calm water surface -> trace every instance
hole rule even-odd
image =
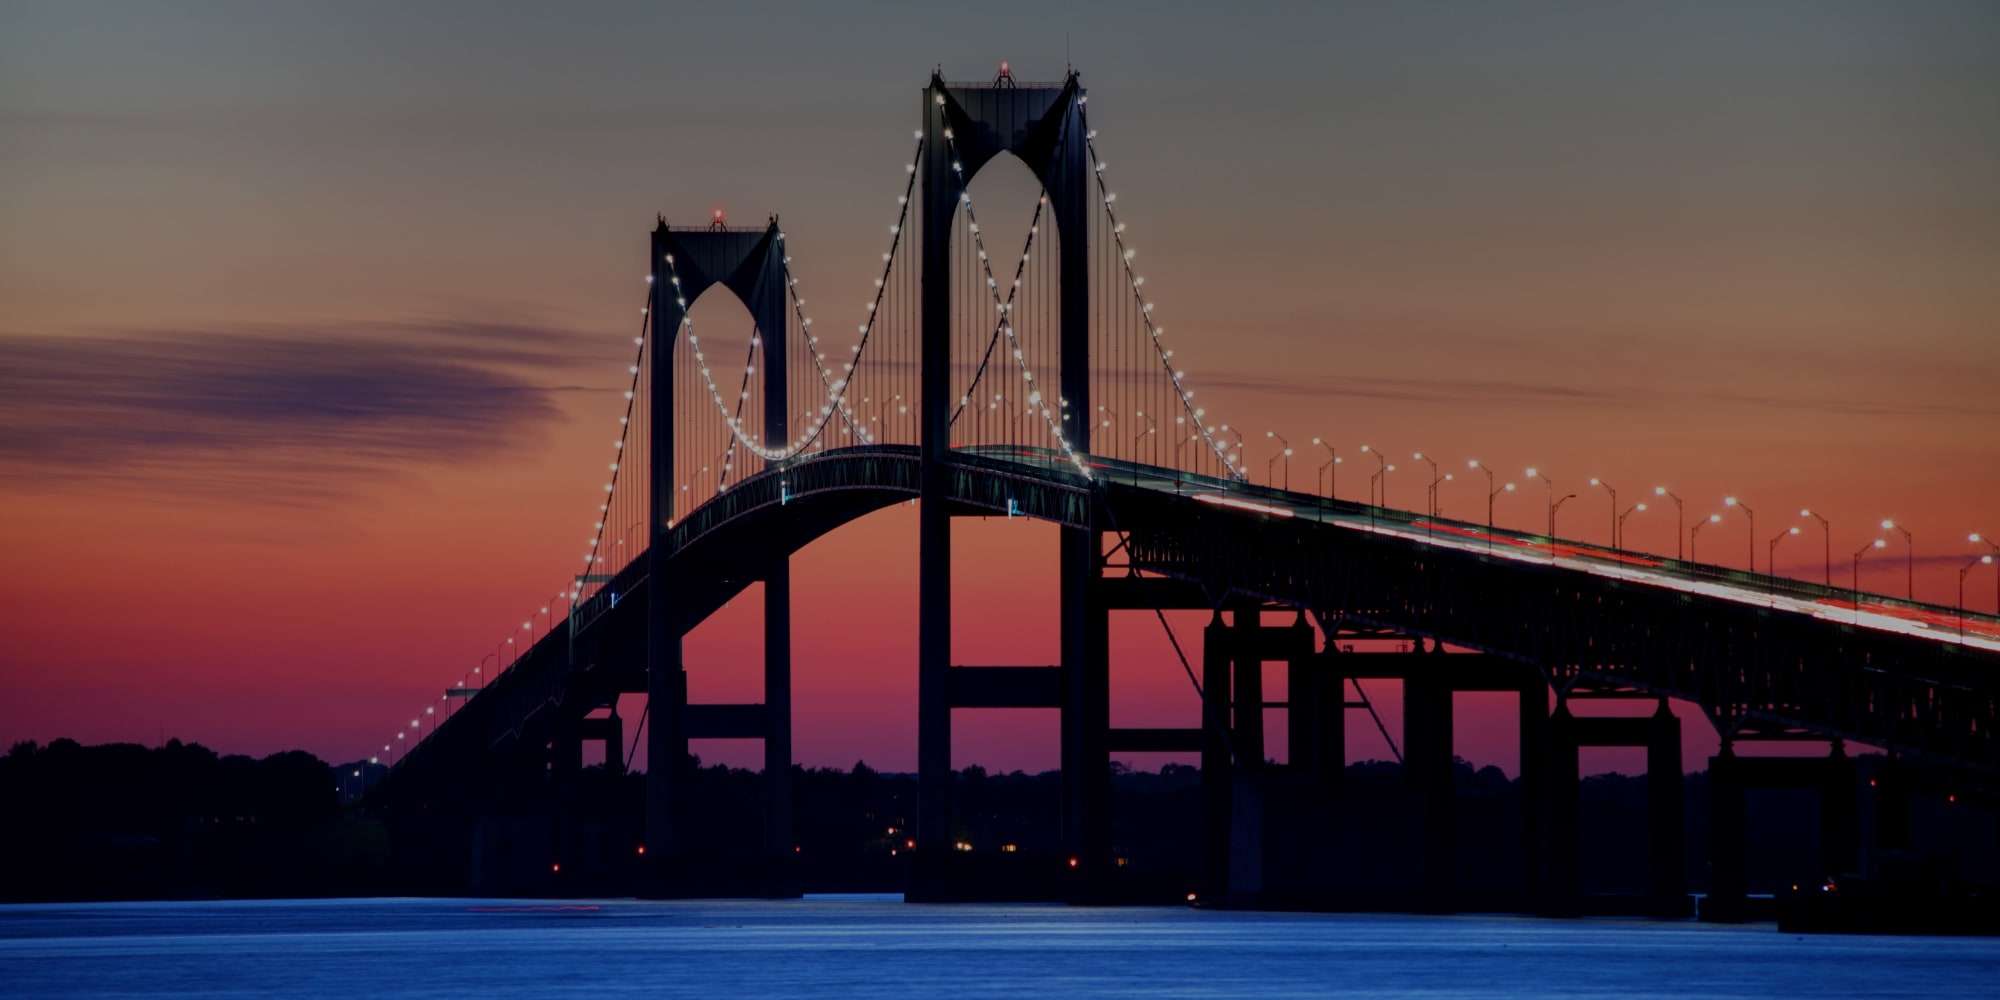
[[[1429,917],[1231,913],[1182,909],[1089,909],[1058,906],[918,906],[893,897],[823,897],[790,902],[572,902],[417,899],[28,905],[0,906],[0,997],[240,996],[473,997],[1312,997],[1316,996],[1773,998],[1798,996],[1989,997],[2000,995],[2000,940],[1780,935],[1768,925],[1741,927],[1626,921],[1546,921],[1508,917]]]

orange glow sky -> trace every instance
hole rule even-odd
[[[0,740],[198,740],[225,751],[364,757],[560,588],[593,516],[604,447],[614,434],[653,213],[688,222],[723,204],[740,220],[782,213],[802,286],[860,302],[877,265],[928,73],[980,79],[1003,57],[1027,80],[1061,77],[1066,33],[1124,212],[1189,380],[1221,420],[1308,439],[1548,470],[1568,493],[1563,533],[1604,541],[1609,501],[1583,484],[1598,475],[1632,498],[1664,483],[1688,500],[1690,521],[1741,494],[1769,537],[1807,505],[1832,518],[1835,577],[1887,516],[1915,531],[1919,598],[1954,604],[1969,531],[2000,533],[2000,11],[1978,4],[1310,9],[1200,4],[1070,10],[1058,3],[963,10],[728,5],[726,12],[460,4],[326,6],[24,3],[0,11],[0,679]],[[915,513],[898,507],[836,532],[797,559],[798,757],[810,765],[915,766]],[[960,661],[1053,663],[1053,583],[1052,530],[1005,520],[961,528]],[[1116,723],[1193,724],[1193,699],[1155,624],[1119,622]],[[742,599],[689,639],[696,697],[755,698],[756,602]],[[1055,765],[1052,713],[961,713],[957,759],[1011,769]],[[1472,699],[1457,752],[1512,767],[1510,707]],[[1673,553],[1673,513],[1655,509],[1628,522],[1631,545]],[[1702,535],[1704,557],[1741,563],[1748,533],[1737,518]],[[1811,524],[1778,568],[1817,579],[1822,548]],[[1540,526],[1538,491],[1502,499],[1502,524]],[[1862,584],[1902,592],[1899,538]],[[1465,479],[1444,488],[1445,513],[1471,516],[1483,501]],[[1974,574],[1969,606],[1991,611],[1995,580]],[[1391,503],[1420,506],[1421,485],[1393,481]],[[755,762],[752,747],[698,747],[708,757]],[[1713,741],[1692,722],[1690,757]],[[1000,197],[1019,179],[980,177]],[[1386,755],[1356,734],[1355,757]]]

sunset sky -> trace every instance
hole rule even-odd
[[[1548,471],[1574,500],[1563,533],[1603,542],[1609,502],[1584,484],[1597,475],[1634,497],[1665,484],[1687,499],[1689,522],[1742,495],[1769,537],[1809,506],[1831,518],[1836,580],[1886,517],[1915,533],[1919,598],[1952,605],[1973,532],[2000,534],[2000,10],[1977,2],[1620,5],[940,4],[54,4],[0,6],[0,632],[0,740],[197,740],[227,752],[366,756],[558,592],[595,517],[606,445],[615,434],[653,220],[782,216],[801,286],[860,303],[879,264],[928,75],[983,80],[1003,58],[1029,81],[1080,69],[1123,211],[1190,383],[1223,420],[1260,431]],[[915,768],[915,512],[896,507],[832,534],[795,561],[798,757],[805,764]],[[1055,663],[1053,529],[1004,520],[961,527],[960,662]],[[1119,621],[1115,723],[1191,726],[1198,711],[1156,623]],[[701,699],[756,699],[757,608],[739,600],[689,639],[691,689]],[[1054,713],[959,713],[958,761],[1007,769],[1055,766]],[[1472,699],[1457,753],[1512,768],[1510,707]],[[1748,532],[1736,517],[1702,535],[1702,556],[1740,566]],[[1671,509],[1629,521],[1631,545],[1674,553]],[[1902,593],[1902,540],[1894,535],[1862,585]],[[1778,569],[1816,580],[1822,551],[1811,522]],[[1501,500],[1503,525],[1541,526],[1539,491]],[[1446,486],[1447,513],[1480,506],[1478,485]],[[1971,608],[1993,611],[1993,569],[1967,589]],[[708,759],[757,760],[746,745],[696,747]],[[1715,745],[1698,719],[1688,725],[1690,759]],[[1423,504],[1414,476],[1391,491],[1394,506]],[[1387,756],[1356,731],[1354,756]]]

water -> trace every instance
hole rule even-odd
[[[1230,913],[1184,909],[1091,909],[1056,906],[919,906],[891,897],[824,897],[788,902],[513,901],[418,899],[0,905],[0,997],[241,996],[476,997],[1049,997],[1739,997],[1757,1000],[1795,996],[1991,997],[2000,973],[2000,939],[1781,935],[1766,924],[1740,927],[1610,920],[1544,921],[1524,918]]]

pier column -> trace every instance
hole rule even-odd
[[[1705,919],[1730,920],[1738,918],[1747,892],[1747,844],[1746,840],[1747,806],[1740,759],[1734,753],[1732,741],[1725,739],[1718,755],[1710,758],[1708,774],[1711,818],[1710,835],[1710,890],[1702,912]]]
[[[1413,663],[1404,685],[1405,774],[1419,800],[1422,820],[1422,892],[1430,908],[1447,906],[1454,882],[1454,788],[1452,685],[1446,673],[1447,662],[1441,658],[1434,662]],[[1417,640],[1415,650],[1423,649],[1422,639]]]
[[[1875,841],[1877,849],[1884,852],[1908,848],[1911,843],[1911,795],[1905,767],[1898,758],[1892,756],[1877,769],[1874,781],[1875,803]],[[1871,877],[1876,873],[1867,872]]]
[[[1860,872],[1858,779],[1854,760],[1846,755],[1841,741],[1835,740],[1824,763],[1824,775],[1820,787],[1820,817],[1823,878]]]
[[[1201,749],[1201,777],[1203,801],[1203,895],[1212,899],[1221,897],[1228,889],[1234,774],[1229,745],[1231,682],[1230,626],[1225,625],[1219,610],[1204,629],[1202,669],[1203,717]]]
[[[764,711],[765,853],[771,865],[766,890],[770,896],[797,895],[797,861],[793,823],[792,768],[791,604],[789,558],[781,559],[764,580]]]
[[[1544,912],[1556,915],[1574,915],[1579,911],[1581,891],[1580,862],[1580,757],[1581,741],[1576,718],[1569,709],[1566,698],[1559,696],[1553,714],[1546,722],[1547,770],[1546,799]]]
[[[1263,706],[1262,662],[1264,641],[1261,619],[1261,604],[1247,602],[1234,609],[1231,637],[1233,676],[1233,715],[1232,738],[1238,761],[1247,770],[1260,769],[1265,761]]]
[[[1077,875],[1084,886],[1074,898],[1088,898],[1094,894],[1086,887],[1100,884],[1110,867],[1110,746],[1109,611],[1100,585],[1101,543],[1096,530],[1062,529],[1060,533],[1061,641],[1065,687],[1061,711],[1061,748],[1063,800],[1063,845],[1067,856],[1078,860]]]
[[[1651,858],[1651,892],[1658,902],[1663,916],[1686,916],[1687,897],[1684,781],[1680,723],[1664,697],[1659,699],[1655,714],[1649,720],[1647,747],[1647,784],[1649,799],[1649,839]]]
[[[1340,788],[1345,768],[1345,684],[1337,645],[1330,635],[1323,651],[1294,659],[1289,665],[1287,683],[1289,760],[1294,767],[1310,776],[1313,786],[1326,791]],[[1305,648],[1311,650],[1309,637]]]
[[[1538,667],[1523,667],[1518,699],[1519,779],[1521,818],[1521,862],[1523,892],[1528,906],[1538,909],[1546,904],[1547,886],[1546,863],[1550,773],[1550,724],[1547,684]]]
[[[674,863],[681,845],[679,831],[688,749],[686,727],[687,681],[681,658],[681,637],[677,632],[668,636],[654,635],[652,639],[654,658],[648,669],[648,764],[645,784],[646,806],[646,893],[653,896],[669,896],[676,890]]]

